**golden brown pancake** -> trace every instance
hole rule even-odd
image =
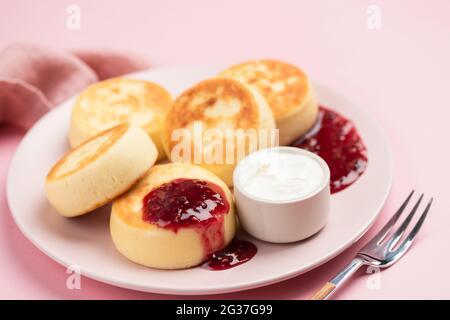
[[[168,91],[157,84],[148,81],[119,78],[114,78],[97,83],[87,88],[80,94],[73,107],[69,137],[71,146],[74,147],[98,133],[126,121],[133,125],[142,127],[152,139],[158,149],[159,159],[164,158],[164,152],[160,141],[161,128],[165,114],[172,102],[172,98]]]
[[[139,127],[131,126],[126,122],[100,133],[88,140],[69,152],[53,166],[46,178],[46,186],[47,198],[60,214],[69,217],[77,216],[93,210],[105,204],[128,189],[155,163],[157,156],[156,148],[147,133]]]
[[[110,223],[111,236],[119,252],[132,261],[150,267],[162,269],[178,269],[192,267],[200,264],[214,251],[220,250],[230,242],[235,234],[236,223],[233,200],[230,190],[220,179],[207,170],[195,165],[176,163],[171,163],[163,165],[154,166],[132,189],[114,201],[112,208]],[[207,223],[202,222],[182,225],[178,228],[173,228],[143,219],[144,209],[144,199],[150,192],[179,179],[196,179],[212,183],[219,188],[225,200],[229,204],[228,211]],[[161,200],[173,203],[177,200],[168,196]],[[192,199],[186,197],[183,202],[188,202]]]
[[[243,141],[233,137],[234,144],[226,143],[226,137],[229,132],[234,132],[239,129],[244,132],[263,130],[269,131],[274,129],[275,125],[272,113],[266,102],[258,93],[242,82],[233,79],[223,78],[212,78],[198,83],[178,96],[167,113],[163,128],[162,139],[165,151],[169,159],[177,162],[181,161],[197,164],[211,171],[226,182],[228,186],[232,186],[232,173],[237,162],[252,150],[248,147],[250,139],[245,136]],[[181,150],[182,157],[177,157],[180,145],[180,139],[175,139],[181,128],[191,133],[190,148]],[[208,131],[218,133],[216,137],[196,135],[196,127],[200,122],[204,133]],[[218,154],[219,150],[233,161],[225,161],[224,157],[220,157],[219,161],[215,161],[214,156]],[[244,144],[244,154],[238,152]],[[201,154],[200,160],[195,158],[195,154]],[[262,142],[258,136],[258,147]],[[272,143],[270,136],[266,142]],[[214,159],[213,163],[207,159]],[[190,156],[185,157],[190,151]]]
[[[280,131],[280,145],[284,145],[288,144],[305,133],[312,127],[316,120],[318,111],[318,104],[315,98],[313,87],[307,75],[300,69],[290,64],[274,60],[262,60],[258,61],[250,61],[233,66],[220,73],[220,76],[236,79],[246,83],[261,94],[265,98],[273,113],[277,126]]]

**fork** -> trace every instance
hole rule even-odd
[[[400,245],[396,246],[406,230],[418,208],[423,198],[424,194],[422,194],[408,215],[395,232],[388,237],[387,236],[393,228],[407,206],[414,193],[414,189],[406,199],[397,211],[378,233],[362,248],[359,251],[350,263],[330,281],[326,283],[323,287],[310,298],[312,300],[323,300],[327,299],[351,277],[361,266],[366,265],[381,268],[386,268],[391,266],[401,258],[410,247],[422,225],[432,204],[433,198],[430,199],[422,214],[412,229]]]

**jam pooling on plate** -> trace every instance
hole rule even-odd
[[[202,240],[206,262],[202,265],[211,270],[223,270],[237,266],[251,259],[257,252],[256,246],[247,241],[234,239],[228,246],[221,250],[215,251],[224,245],[225,241],[224,228],[224,214],[228,213],[230,206],[221,187],[213,183],[203,180],[182,178],[173,180],[158,187],[149,192],[143,199],[143,212],[142,217],[143,221],[155,224],[160,227],[167,228],[175,232],[184,227],[195,228]]]
[[[229,211],[230,206],[221,188],[217,185],[203,180],[181,178],[173,180],[158,187],[149,192],[143,199],[143,214],[142,218],[145,222],[149,222],[165,228],[169,228],[176,232],[181,227],[198,226],[199,224],[205,226],[219,219]]]
[[[318,155],[324,159],[330,168],[330,187],[331,193],[335,193],[344,189],[356,181],[359,177],[366,170],[368,160],[366,148],[352,121],[332,110],[321,106],[319,110],[318,119],[316,123],[312,129],[293,144],[293,146],[308,150]]]
[[[180,178],[163,184],[149,192],[143,199],[143,213],[142,217],[143,221],[154,224],[160,227],[169,229],[176,233],[181,228],[192,228],[197,232],[202,242],[205,259],[218,249],[223,247],[225,242],[224,227],[224,215],[228,213],[230,206],[221,187],[213,183],[204,180]]]
[[[248,261],[256,255],[257,251],[257,247],[249,241],[244,240],[234,239],[227,247],[222,250],[216,252],[211,255],[210,259],[206,261],[203,265],[204,268],[211,270],[225,270],[239,265]]]

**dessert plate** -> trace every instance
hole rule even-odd
[[[258,248],[258,252],[252,260],[237,267],[222,271],[211,271],[199,267],[185,270],[169,271],[151,269],[130,262],[115,249],[109,233],[109,216],[110,206],[103,207],[90,214],[73,219],[68,219],[58,215],[46,199],[44,185],[45,177],[54,162],[69,149],[68,139],[69,119],[74,98],[68,100],[44,116],[26,135],[20,144],[10,166],[7,184],[7,198],[14,220],[26,237],[48,256],[65,266],[76,266],[80,268],[82,275],[113,285],[142,291],[171,294],[215,294],[249,289],[285,280],[317,267],[339,254],[360,238],[372,224],[378,215],[389,193],[393,174],[393,162],[388,144],[383,134],[369,116],[335,91],[316,83],[316,91],[321,104],[336,110],[354,121],[367,147],[369,162],[365,173],[350,187],[332,196],[329,222],[318,234],[306,240],[291,244],[272,244],[250,239]],[[167,88],[175,95],[198,81],[216,75],[222,68],[204,66],[200,67],[175,67],[154,69],[130,75],[133,78],[152,80]],[[250,238],[241,233],[240,238]]]

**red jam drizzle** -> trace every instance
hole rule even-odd
[[[181,227],[186,227],[194,225],[202,224],[206,225],[216,220],[218,216],[222,215],[228,212],[229,208],[229,204],[221,188],[213,183],[197,179],[189,179],[181,178],[169,182],[162,185],[148,193],[144,198],[143,203],[143,220],[165,228],[169,228],[176,231]]]
[[[352,121],[332,110],[321,106],[319,110],[318,119],[316,124],[310,131],[293,143],[293,146],[308,150],[318,155],[324,159],[330,168],[330,187],[331,193],[335,193],[346,188],[356,181],[364,172],[367,166],[368,161],[366,148]]]
[[[206,261],[203,265],[203,267],[209,270],[217,271],[229,269],[237,266],[250,260],[256,255],[257,251],[257,247],[250,242],[243,240],[234,239],[227,247],[222,250],[216,252],[211,255],[210,259]]]
[[[182,178],[166,183],[151,191],[144,197],[142,219],[146,222],[155,224],[160,227],[169,229],[175,232],[180,228],[190,227],[196,229],[202,240],[207,260],[202,266],[210,270],[225,270],[241,264],[251,259],[257,252],[256,246],[247,241],[234,239],[228,246],[221,250],[214,251],[218,248],[223,247],[225,240],[223,221],[225,215],[229,210],[230,206],[221,188],[217,185],[203,180]]]
[[[224,219],[224,214],[228,213],[230,206],[221,188],[213,183],[197,179],[188,179],[182,178],[166,183],[151,191],[143,198],[143,213],[142,217],[143,221],[177,232],[179,228],[195,228],[202,240],[204,248],[205,256],[208,257],[218,248],[222,247],[225,241],[223,221]]]

